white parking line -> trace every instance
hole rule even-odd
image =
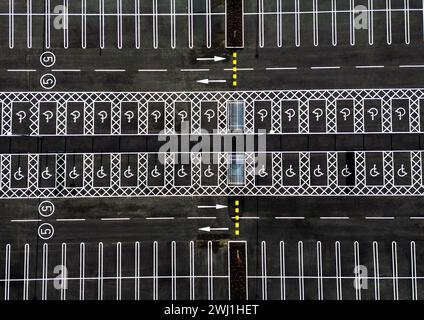
[[[84,283],[85,275],[85,243],[80,243],[79,258],[80,258],[79,267],[79,300],[84,300],[85,298],[85,281]]]
[[[61,288],[60,290],[61,300],[66,300],[66,292],[68,283],[67,264],[67,247],[66,243],[62,243],[61,250],[61,265],[63,269],[61,271]]]
[[[335,250],[336,270],[336,294],[337,300],[343,300],[342,288],[342,284],[341,263],[340,246],[340,242],[336,240],[335,245]]]
[[[416,261],[416,248],[415,241],[411,241],[410,244],[411,264],[411,288],[412,292],[411,297],[412,295],[412,300],[418,300],[417,280]]]
[[[171,243],[171,300],[176,300],[176,292],[177,288],[176,279],[177,274],[176,269],[176,264],[177,260],[176,253],[176,243],[177,242],[173,241]]]
[[[86,13],[87,8],[86,4],[86,0],[82,0],[81,3],[81,47],[84,49],[86,49],[86,45],[87,45],[86,41],[86,37],[87,33],[86,26],[87,26],[86,19],[87,11]]]
[[[283,44],[283,19],[282,4],[282,0],[277,0],[277,17],[276,15],[277,21],[277,47],[281,48]]]
[[[158,243],[159,242],[155,241],[153,243],[153,269],[152,273],[153,291],[153,300],[158,300]]]
[[[157,0],[153,0],[153,48],[156,49],[158,48],[158,9]]]
[[[354,256],[355,284],[355,299],[357,300],[361,300],[361,283],[360,264],[359,245],[358,241],[354,241]]]
[[[193,41],[194,43],[193,36],[193,0],[188,0],[187,10],[188,28],[188,45],[191,50],[193,47]]]
[[[101,49],[104,49],[105,47],[105,30],[104,32],[105,26],[105,19],[104,21],[105,16],[104,0],[99,0],[99,45]]]
[[[4,300],[9,300],[10,296],[10,261],[11,249],[11,245],[9,244],[6,245],[5,256],[5,271],[4,280],[5,284],[4,293]]]
[[[122,49],[122,9],[122,0],[117,0],[117,45],[118,49]]]
[[[350,31],[350,45],[353,46],[354,46],[356,41],[355,38],[355,7],[354,0],[350,0],[349,3],[350,15],[349,13]]]
[[[208,295],[208,300],[213,300],[214,298],[214,292],[213,273],[213,258],[212,241],[208,241],[207,254],[207,262],[208,266],[207,271]]]
[[[212,21],[211,20],[211,0],[206,0],[206,46],[207,48],[211,48],[212,31],[211,28]]]
[[[336,0],[331,0],[331,11],[332,29],[332,44],[333,46],[337,46],[338,41],[337,36],[337,5]]]
[[[32,48],[32,15],[33,17],[32,10],[32,0],[27,0],[27,48]]]
[[[398,278],[398,270],[397,251],[397,244],[394,240],[392,243],[392,271],[393,295],[393,300],[399,300]]]
[[[135,45],[136,49],[140,49],[141,45],[141,27],[140,4],[140,0],[135,0]]]
[[[45,48],[48,49],[50,48],[51,40],[50,18],[50,0],[45,0],[45,24],[44,22],[45,30]]]
[[[267,286],[267,259],[266,246],[266,242],[262,240],[261,245],[261,275],[262,295],[262,300],[268,300],[267,297],[267,291],[268,293]]]
[[[260,48],[263,48],[264,46],[264,5],[263,0],[258,0],[258,43]]]
[[[392,21],[391,4],[391,0],[386,0],[386,36],[387,44],[390,45],[392,44]]]
[[[134,257],[135,255],[135,264],[134,269],[135,267],[134,274],[134,294],[135,300],[140,300],[140,252],[140,242],[136,241],[135,244]]]
[[[280,257],[280,299],[282,300],[286,300],[286,280],[285,261],[285,245],[284,241],[280,241],[280,251],[279,249]]]
[[[319,11],[318,4],[318,0],[313,0],[313,42],[314,46],[318,46],[319,44],[319,20],[318,9]]]
[[[299,300],[304,300],[304,266],[303,247],[303,243],[304,242],[300,241],[298,243],[298,269],[299,277],[298,281],[299,287]]]
[[[103,243],[101,242],[99,242],[98,247],[98,300],[103,300]]]
[[[42,300],[47,300],[48,284],[47,280],[48,278],[48,244],[46,243],[43,244],[42,255],[42,284],[41,282],[42,288]]]
[[[317,280],[318,296],[318,300],[322,300],[324,299],[323,290],[323,286],[322,267],[322,246],[321,241],[317,241],[316,247],[317,255]]]
[[[14,48],[14,7],[14,0],[9,0],[9,20],[8,18],[9,26],[9,48],[12,49]]]
[[[29,284],[28,280],[29,276],[29,249],[30,251],[29,245],[27,242],[24,246],[24,262],[23,281],[23,300],[28,300],[28,290]]]
[[[373,243],[373,260],[374,280],[374,294],[375,300],[380,300],[380,280],[379,263],[379,259],[378,244],[375,240]]]
[[[121,300],[122,296],[122,246],[121,242],[117,242],[116,249],[116,300]]]
[[[194,254],[194,241],[190,241],[189,246],[189,268],[190,276],[189,274],[190,290],[190,300],[195,300],[195,275]]]
[[[369,45],[373,45],[374,43],[374,30],[373,25],[374,15],[374,11],[373,4],[374,0],[368,0],[368,9],[369,9],[367,18],[368,22],[368,39]]]
[[[176,48],[176,23],[175,4],[175,0],[171,0],[170,4],[171,6],[171,13],[170,17],[171,21],[170,23],[171,27],[171,48],[174,49]]]
[[[69,45],[69,15],[68,10],[69,6],[68,4],[68,0],[63,0],[63,30],[64,48],[67,49],[68,49]]]
[[[301,39],[300,22],[300,9],[299,0],[295,0],[295,43],[296,47],[299,47],[301,43]]]
[[[405,44],[409,45],[410,43],[410,4],[409,0],[404,0],[404,19],[405,37]]]

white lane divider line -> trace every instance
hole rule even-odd
[[[166,72],[169,70],[165,69],[138,69],[138,72]]]
[[[324,299],[323,290],[323,283],[322,264],[322,246],[321,241],[317,241],[316,247],[317,253],[317,280],[318,296],[318,300],[322,300]]]
[[[354,243],[354,256],[355,284],[355,299],[357,300],[361,300],[361,276],[360,271],[361,273],[360,266],[360,265],[359,244],[357,240]]]
[[[131,218],[125,217],[121,218],[101,218],[101,221],[127,221],[131,220]]]
[[[24,73],[29,72],[35,72],[38,70],[34,69],[7,69],[7,72],[26,72]]]
[[[285,216],[279,216],[274,218],[277,220],[304,220],[305,218],[306,217],[300,216],[291,216],[293,217]]]
[[[27,242],[24,246],[24,263],[23,282],[23,300],[28,300],[28,295],[29,283],[28,278],[29,280],[29,252],[30,248],[28,243]]]
[[[261,245],[261,276],[262,296],[262,300],[267,300],[267,291],[268,293],[267,286],[267,259],[266,246],[266,242],[262,240]]]
[[[159,242],[155,241],[153,243],[153,270],[152,274],[153,274],[152,278],[153,284],[153,300],[158,300],[158,243]]]
[[[149,220],[173,220],[176,218],[174,217],[147,217],[144,219]]]
[[[63,44],[65,49],[68,49],[69,47],[69,14],[68,9],[69,7],[68,0],[63,0]]]
[[[34,222],[39,222],[42,220],[40,219],[15,219],[10,221],[13,223],[25,223],[29,222],[27,223]]]
[[[338,41],[337,34],[337,5],[336,0],[331,0],[331,12],[332,30],[332,44],[333,46],[337,46]]]
[[[411,241],[410,244],[411,264],[411,288],[412,292],[411,297],[412,295],[412,300],[418,300],[417,280],[416,261],[416,246],[415,241]]]
[[[61,264],[62,268],[61,273],[61,286],[60,290],[61,300],[66,300],[66,292],[68,285],[67,263],[67,247],[66,243],[62,243],[61,250]]]
[[[123,20],[122,13],[122,0],[117,0],[117,45],[118,49],[122,49],[123,40],[122,39],[122,18]]]
[[[104,251],[103,248],[103,243],[101,242],[99,242],[98,247],[98,300],[103,300],[103,267],[104,269],[103,260],[103,255]]]
[[[57,218],[56,221],[59,222],[79,222],[86,221],[86,219],[82,218]]]
[[[134,252],[135,260],[135,264],[134,269],[135,267],[134,274],[134,294],[135,300],[140,300],[140,242],[136,241],[138,242],[135,242]]]
[[[135,13],[134,11],[135,17],[135,27],[134,25],[135,31],[135,45],[136,49],[140,49],[141,45],[141,17],[140,4],[140,0],[135,0]]]
[[[397,244],[394,240],[392,243],[392,273],[393,293],[393,300],[399,300],[398,278],[398,270],[397,251]]]
[[[47,296],[48,290],[48,244],[44,242],[42,252],[42,284],[41,282],[42,288],[42,300],[47,300],[48,294]]]
[[[86,44],[87,46],[86,39],[87,32],[86,27],[87,26],[86,19],[87,14],[86,10],[87,10],[86,0],[81,0],[81,47],[84,49],[86,49]]]
[[[180,69],[181,72],[209,72],[210,70],[211,69],[204,68],[202,69]]]
[[[55,72],[81,72],[81,69],[53,69],[50,71]]]
[[[98,72],[126,72],[126,69],[96,69],[93,71]]]
[[[304,262],[303,243],[304,242],[300,241],[298,243],[298,269],[299,277],[298,281],[299,287],[299,300],[304,300]]]
[[[157,0],[153,0],[153,48],[156,49],[158,48],[158,9]]]
[[[369,45],[373,45],[374,43],[374,30],[373,25],[374,15],[374,11],[373,4],[374,0],[368,0],[368,14],[367,18],[368,22],[368,39]]]
[[[33,28],[32,18],[33,14],[32,13],[32,0],[27,0],[27,48],[32,48],[32,26]]]
[[[104,49],[105,47],[105,14],[104,9],[105,11],[104,4],[104,0],[99,0],[99,45],[101,49]]]
[[[373,260],[374,280],[374,296],[375,300],[380,300],[380,278],[379,263],[379,259],[378,242],[374,241],[373,244]]]
[[[5,273],[4,280],[5,284],[4,293],[4,300],[9,300],[10,296],[10,263],[11,249],[11,245],[9,244],[6,245],[5,254]]]
[[[383,65],[359,65],[354,67],[357,69],[370,69],[381,68],[385,68],[385,66]]]
[[[266,68],[265,69],[265,70],[270,71],[288,70],[297,70],[297,67],[268,67]]]
[[[286,300],[286,279],[285,260],[285,245],[284,241],[280,241],[280,251],[279,249],[280,257],[280,299],[282,300]]]
[[[14,14],[15,16],[14,9],[14,0],[9,0],[9,17],[8,21],[9,25],[9,48],[12,49],[14,48]]]
[[[365,219],[368,220],[394,220],[395,218],[396,217],[382,216],[377,216],[373,217],[369,216],[366,216]]]
[[[312,70],[326,70],[337,69],[341,69],[341,67],[339,66],[314,66],[309,68]]]
[[[207,258],[208,268],[207,272],[208,294],[208,300],[213,300],[214,298],[214,292],[213,273],[213,258],[212,241],[208,241],[207,254]]]
[[[171,243],[171,300],[175,300],[177,299],[176,292],[177,288],[176,279],[177,274],[176,269],[176,263],[177,259],[176,254],[176,243],[177,242],[173,241]]]
[[[189,276],[190,288],[189,293],[190,291],[190,300],[195,300],[195,273],[194,254],[194,241],[190,241],[189,246],[189,270],[190,274]]]
[[[424,68],[424,65],[399,65],[399,68]]]
[[[341,264],[340,246],[340,242],[336,240],[335,245],[335,250],[336,270],[336,294],[337,300],[343,300],[342,289],[342,283]]]
[[[79,260],[80,258],[79,267],[79,300],[84,300],[85,298],[85,243],[80,243],[79,254]]]
[[[343,216],[338,217],[334,216],[323,216],[319,218],[322,220],[349,220],[350,218],[351,217]]]
[[[121,300],[122,296],[122,246],[121,242],[117,242],[116,247],[116,300]]]
[[[45,0],[45,24],[44,22],[45,30],[45,48],[48,49],[50,48],[51,44],[51,30],[50,25],[51,21],[50,4],[50,0]]]
[[[392,43],[392,19],[391,4],[391,0],[386,0],[386,40],[388,45],[391,45]]]
[[[405,37],[405,44],[409,45],[410,43],[410,1],[408,0],[404,0],[404,19]]]
[[[200,217],[196,216],[190,216],[186,218],[189,220],[204,220],[213,219],[217,219],[217,217],[207,216]]]

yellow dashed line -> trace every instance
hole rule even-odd
[[[240,235],[240,221],[239,223],[240,217],[239,215],[240,211],[240,207],[239,209],[240,202],[239,200],[235,200],[235,208],[234,210],[236,215],[235,216],[235,235],[238,236]]]
[[[232,85],[233,87],[237,87],[238,84],[237,79],[237,67],[236,67],[238,63],[237,56],[238,56],[236,52],[233,52],[232,56],[233,60],[232,59],[233,69],[233,78]]]

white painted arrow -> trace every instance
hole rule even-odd
[[[215,56],[214,57],[200,58],[195,59],[198,61],[212,61],[217,62],[226,60],[226,58],[225,57]]]
[[[201,80],[197,80],[197,83],[207,84],[214,83],[225,83],[228,81],[224,80],[215,80],[203,79]]]
[[[230,229],[228,228],[212,228],[209,226],[207,227],[199,228],[199,231],[209,232],[214,231],[227,231]]]
[[[207,208],[222,209],[227,208],[227,206],[218,204],[217,204],[213,206],[204,205],[196,206],[200,209],[209,209]]]

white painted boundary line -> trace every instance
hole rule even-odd
[[[134,251],[135,260],[134,273],[134,294],[135,300],[140,300],[140,275],[141,277],[140,270],[140,242],[136,241],[138,242],[135,242]]]
[[[301,32],[300,27],[301,29],[300,20],[300,7],[299,0],[295,0],[295,43],[296,47],[299,47],[301,44]]]
[[[62,243],[61,250],[61,265],[63,269],[59,271],[61,271],[61,288],[60,290],[61,300],[66,300],[66,292],[68,283],[67,264],[67,247],[66,243]]]
[[[304,300],[304,258],[303,247],[303,243],[304,242],[300,241],[298,243],[298,269],[299,277],[298,281],[299,287],[299,300]]]
[[[263,1],[265,0],[259,0],[258,3],[258,43],[260,48],[263,48],[264,46],[264,5]]]
[[[79,282],[79,300],[84,300],[85,298],[85,281],[84,283],[85,275],[85,243],[80,243],[79,250],[79,260],[80,258],[79,267],[79,273],[80,277]]]
[[[193,42],[194,42],[193,29],[193,0],[187,0],[187,10],[188,28],[188,45],[190,49],[192,49],[194,45]]]
[[[354,27],[355,21],[355,5],[354,0],[350,0],[349,3],[350,12],[349,17],[350,35],[350,45],[353,46],[355,45],[355,25]]]
[[[9,244],[6,245],[5,256],[5,273],[4,280],[5,284],[4,293],[4,300],[9,300],[10,296],[10,263],[11,249],[11,245]]]
[[[51,16],[50,9],[50,0],[45,0],[45,42],[45,48],[48,49],[50,48],[51,44],[51,35],[50,16]]]
[[[105,23],[105,18],[104,9],[105,11],[104,4],[104,0],[99,0],[99,45],[101,49],[104,49],[105,47]]]
[[[316,245],[317,257],[317,282],[318,296],[318,300],[324,300],[323,287],[323,283],[322,264],[322,246],[321,241],[317,241]]]
[[[331,8],[332,32],[332,44],[333,46],[337,46],[338,41],[337,38],[337,5],[336,0],[331,0]]]
[[[286,300],[286,279],[285,260],[285,245],[284,241],[280,241],[280,246],[279,244],[280,250],[279,249],[280,257],[280,299],[282,300]]]
[[[375,300],[380,300],[380,281],[379,262],[379,257],[378,244],[375,240],[373,243],[373,260],[374,280],[374,294]]]
[[[47,280],[48,276],[48,244],[46,243],[43,244],[42,255],[42,300],[47,300],[48,294],[47,296],[48,290]]]
[[[29,252],[30,248],[28,243],[26,243],[24,247],[24,262],[23,281],[23,300],[28,300],[28,296],[29,280],[28,282],[29,274]]]
[[[84,49],[86,49],[87,43],[87,37],[86,39],[87,34],[87,30],[86,25],[87,27],[86,18],[87,13],[86,11],[87,9],[86,0],[82,0],[81,3],[81,47]]]
[[[283,17],[282,4],[282,0],[277,0],[277,18],[276,16],[277,22],[277,47],[281,48],[283,45]]]
[[[190,241],[189,246],[189,266],[190,274],[189,278],[190,286],[190,300],[195,300],[195,273],[194,254],[194,241]]]
[[[68,13],[69,7],[68,0],[63,0],[63,38],[64,48],[67,49],[69,48],[69,11]]]
[[[170,29],[171,35],[171,48],[174,49],[176,48],[176,23],[175,4],[175,0],[170,0],[170,12],[171,10],[170,19],[170,25],[171,31]]]
[[[262,295],[262,300],[268,300],[267,293],[268,293],[267,282],[267,261],[266,242],[262,240],[261,245],[261,275]]]
[[[158,26],[158,7],[157,0],[153,0],[153,48],[156,49],[158,48],[158,39],[159,35]]]
[[[14,0],[9,0],[9,20],[8,18],[9,26],[9,48],[12,49],[14,48],[14,7]]]
[[[121,300],[122,298],[122,246],[121,242],[117,242],[116,247],[116,300]]]
[[[368,14],[368,18],[367,16],[368,22],[368,39],[369,45],[373,45],[374,43],[374,23],[373,25],[374,17],[374,13],[373,4],[374,0],[368,0],[368,10],[369,8]]]
[[[32,11],[32,0],[27,0],[27,48],[32,48],[32,32],[33,28],[32,17],[33,16]]]
[[[394,240],[392,243],[391,250],[392,248],[392,271],[393,281],[392,279],[393,287],[393,300],[399,300],[398,278],[398,270],[397,251],[397,244]]]
[[[361,275],[359,274],[360,270],[360,260],[359,247],[359,243],[360,242],[356,241],[354,243],[354,253],[355,281],[355,299],[357,300],[361,300]]]
[[[177,272],[176,267],[177,263],[176,248],[176,243],[177,242],[173,241],[171,243],[171,300],[176,300],[177,298],[176,291],[177,293],[177,285],[176,280]]]
[[[155,241],[153,243],[153,269],[152,274],[153,288],[153,300],[157,300],[159,299],[158,294],[158,249],[158,243],[159,242]]]
[[[101,242],[99,242],[98,247],[98,300],[103,300],[103,266],[104,268],[103,259],[103,243]]]
[[[386,0],[386,40],[388,45],[391,45],[392,43],[392,21],[391,4],[391,0]]]
[[[213,273],[213,258],[212,241],[208,241],[207,246],[207,265],[208,265],[207,269],[207,273],[208,293],[208,300],[213,300],[214,298],[214,292]]]
[[[410,244],[411,264],[411,294],[412,300],[418,300],[417,280],[416,260],[416,248],[415,241],[411,241]]]
[[[316,48],[319,44],[319,15],[318,13],[319,9],[318,4],[318,0],[313,0],[313,43]]]
[[[134,25],[135,31],[135,45],[136,49],[140,49],[141,45],[141,18],[140,13],[141,15],[140,8],[140,0],[135,0],[135,27]]]
[[[207,48],[211,48],[212,30],[212,25],[211,16],[212,18],[211,11],[211,0],[205,0],[206,2],[206,46]]]
[[[336,271],[336,294],[337,300],[343,300],[342,289],[342,281],[341,264],[340,245],[340,241],[336,241],[335,244],[335,251]]]
[[[405,37],[405,44],[409,45],[410,43],[410,1],[408,0],[404,0],[404,19]]]
[[[118,49],[122,49],[123,40],[122,39],[122,18],[123,20],[122,13],[122,0],[117,0],[117,45]]]

